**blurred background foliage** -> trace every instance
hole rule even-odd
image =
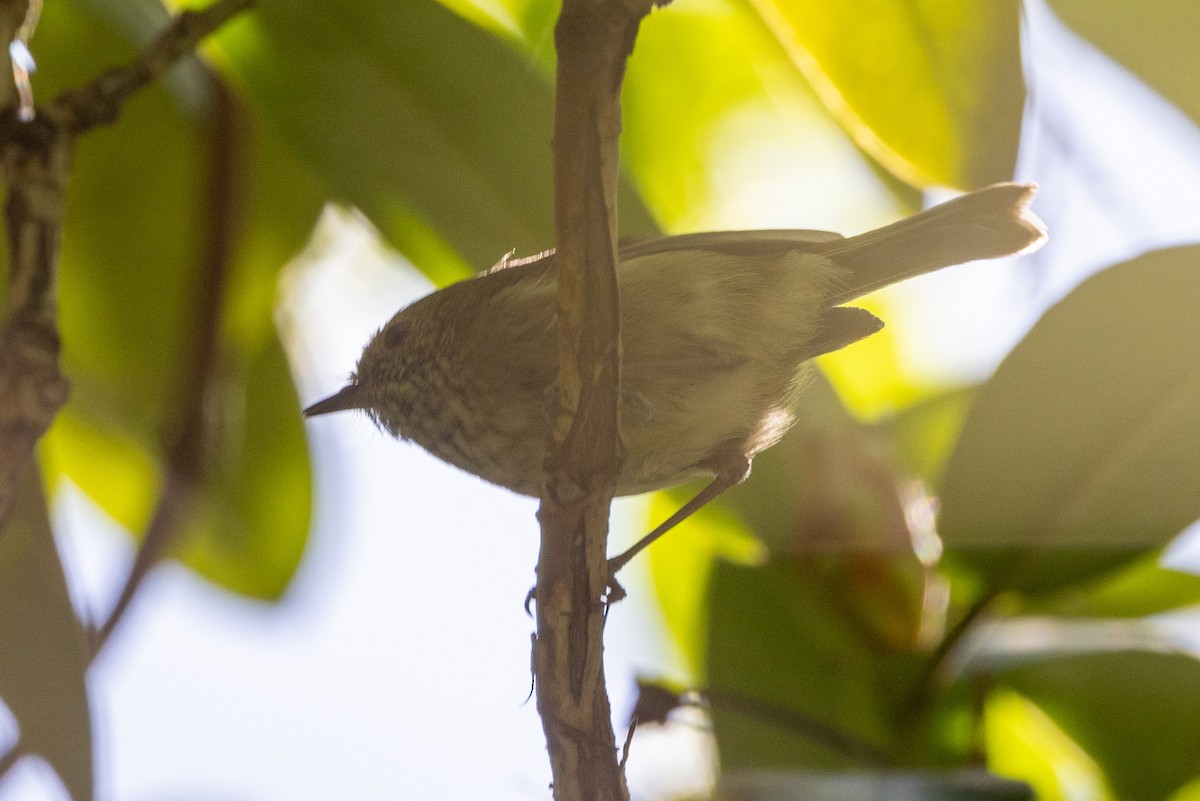
[[[664,684],[703,693],[728,786],[765,768],[801,771],[942,771],[981,767],[1030,783],[1044,801],[1084,797],[1161,801],[1200,797],[1200,664],[1152,615],[1200,603],[1200,577],[1161,565],[1162,552],[1200,513],[1200,329],[1200,249],[1184,247],[1117,255],[1047,312],[989,379],[976,386],[929,386],[908,375],[887,332],[824,362],[827,376],[804,396],[800,425],[756,462],[754,476],[649,552],[656,593],[686,668]],[[226,591],[267,602],[281,598],[304,552],[310,517],[310,468],[296,394],[274,320],[280,270],[303,248],[325,204],[356,207],[394,248],[438,284],[491,265],[504,252],[532,253],[552,244],[551,121],[555,3],[550,0],[257,1],[164,82],[133,99],[116,125],[83,138],[74,166],[61,262],[61,323],[72,399],[41,447],[42,479],[51,492],[68,479],[138,538],[161,511],[171,481],[186,480],[188,503],[174,526],[171,555]],[[964,190],[1013,177],[1029,107],[1030,54],[1022,51],[1023,5],[1016,1],[810,3],[806,0],[679,0],[644,22],[625,82],[621,230],[624,235],[745,227],[825,227],[855,232],[919,208],[925,191]],[[76,800],[92,796],[92,734],[83,682],[93,620],[78,620],[49,538],[45,500],[32,491],[0,542],[0,695],[19,726],[22,748],[48,759]],[[1051,0],[1052,11],[1198,122],[1200,86],[1193,78],[1200,6],[1187,0],[1152,4]],[[60,0],[47,4],[33,42],[42,99],[129,59],[170,17],[155,0]],[[224,265],[212,269],[213,195],[227,196],[235,220]],[[199,434],[181,463],[178,449],[189,408],[200,408]],[[215,367],[196,373],[198,342],[212,340]],[[1021,797],[999,781],[976,788],[980,798]],[[687,492],[658,496],[651,512],[664,517]]]

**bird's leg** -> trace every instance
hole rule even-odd
[[[609,605],[621,600],[628,594],[615,579],[615,574],[639,553],[727,489],[745,480],[750,471],[750,460],[741,454],[723,461],[716,471],[714,479],[670,517],[621,554],[608,560],[608,593],[605,599]],[[536,599],[537,587],[533,586],[527,594],[524,604],[526,614],[531,614],[530,604]]]
[[[713,480],[691,499],[665,521],[619,555],[608,560],[609,588],[607,599],[610,604],[625,598],[626,592],[615,579],[615,574],[640,552],[715,498],[728,488],[739,483],[749,475],[750,463],[745,457],[739,456],[736,463],[726,463],[716,474]]]

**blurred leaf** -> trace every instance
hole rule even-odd
[[[1128,652],[1092,654],[1055,659],[997,675],[998,680],[1035,702],[1099,764],[1118,798],[1134,801],[1161,801],[1182,785],[1200,775],[1195,755],[1200,752],[1200,661],[1190,656],[1166,653]]]
[[[743,564],[761,563],[766,556],[766,549],[749,531],[737,516],[717,501],[703,507],[647,551],[656,597],[669,631],[682,652],[692,677],[700,676],[707,639],[707,602],[710,577],[715,559],[722,558]],[[651,508],[651,526],[667,518],[693,495],[697,488],[685,487],[667,492],[654,493]]]
[[[119,420],[153,441],[159,436],[164,407],[175,400],[172,381],[187,332],[194,326],[194,305],[189,302],[198,256],[197,198],[202,194],[201,139],[160,86],[150,88],[131,99],[118,125],[98,130],[80,139],[69,186],[61,263],[61,324],[67,373],[76,384],[72,402],[87,405],[93,417]],[[69,3],[51,3],[46,6],[36,36],[40,90],[53,91],[85,81],[103,69],[131,58],[134,50]]]
[[[1129,3],[1122,0],[1050,0],[1049,4],[1061,19],[1176,105],[1200,125],[1200,88],[1194,78],[1196,30],[1200,30],[1200,6],[1191,0],[1159,0],[1153,3]]]
[[[222,586],[251,597],[274,600],[282,595],[298,565],[307,540],[310,506],[310,480],[306,446],[298,400],[281,346],[274,338],[248,362],[245,375],[234,375],[224,383],[220,401],[226,426],[220,433],[222,458],[213,465],[213,475],[207,477],[204,493],[180,542],[184,562]]]
[[[750,0],[780,43],[858,144],[899,176],[919,186],[938,184],[968,189],[1013,177],[1025,93],[1019,49],[1019,3],[1014,0],[972,0],[965,2],[879,0],[849,4],[816,2],[812,0]]]
[[[898,212],[896,200],[808,88],[756,16],[739,0],[691,0],[656,11],[642,22],[623,88],[622,160],[658,219],[672,232],[763,227],[799,227],[870,228]]]
[[[841,772],[757,770],[747,770],[722,773],[720,785],[722,799],[737,799],[741,801],[773,801],[777,799],[815,799],[845,801],[868,799],[875,801],[890,801],[894,799],[906,801],[1033,801],[1032,790],[1025,784],[995,776],[977,768],[966,768],[954,771],[894,770],[858,770]]]
[[[506,250],[534,253],[553,243],[551,156],[552,94],[542,68],[509,42],[476,27],[432,0],[398,3],[375,0],[332,6],[312,0],[265,0],[216,35],[229,69],[260,111],[322,179],[331,196],[359,207],[404,253],[413,253],[411,220],[422,220],[422,230],[414,233],[427,253],[430,237],[445,245],[437,250],[453,262],[417,264],[438,282],[461,276],[465,269],[453,251],[475,269],[491,265]],[[623,231],[648,234],[655,228],[635,197],[622,195]]]
[[[1107,800],[1111,797],[1106,789],[1100,769],[1091,758],[1036,706],[1013,691],[997,690],[988,695],[984,719],[988,768],[996,773],[1025,781],[1035,789],[1037,801],[1071,801],[1082,798]]]
[[[177,422],[196,316],[202,228],[207,222],[205,205],[208,147],[195,127],[161,89],[153,87],[132,99],[118,125],[85,136],[80,143],[70,189],[61,265],[61,322],[66,370],[73,383],[72,401],[46,439],[50,470],[65,473],[116,520],[140,532],[155,506],[166,437]],[[190,524],[204,539],[190,545],[188,564],[213,579],[254,597],[277,598],[297,563],[307,530],[307,461],[296,401],[272,325],[278,271],[303,245],[325,197],[311,174],[269,130],[240,131],[248,158],[242,167],[248,194],[220,317],[224,380],[206,408],[221,446],[211,451],[210,482],[201,488],[203,520]],[[132,51],[74,4],[50,4],[37,34],[41,88],[49,90],[75,84],[131,56]],[[281,508],[272,486],[287,484],[294,500]],[[274,419],[243,409],[248,395]],[[250,457],[242,451],[249,442],[257,451]]]
[[[788,726],[787,718],[801,718],[838,731],[869,748],[885,752],[891,744],[884,706],[876,692],[874,655],[834,609],[824,587],[810,577],[796,560],[774,559],[765,566],[754,568],[719,562],[714,567],[708,605],[708,650],[705,661],[705,684],[710,690],[714,731],[723,769],[805,766],[820,769],[852,768],[857,761],[829,747],[827,738],[810,736],[804,727]]]
[[[227,377],[215,402],[222,424],[215,447],[220,456],[211,466],[198,500],[183,528],[187,531],[180,540],[180,561],[223,587],[253,598],[275,600],[283,593],[300,560],[306,545],[311,498],[307,449],[295,391],[280,344],[273,336],[240,372]],[[60,415],[45,444],[55,469],[67,474],[112,516],[135,532],[142,531],[157,500],[156,459],[119,431],[106,427],[102,422],[84,423],[68,411]]]
[[[120,428],[105,421],[79,417],[74,410],[70,404],[56,419],[40,445],[50,476],[66,475],[115,520],[133,533],[139,531],[147,524],[157,498],[159,465],[156,456],[129,438]],[[73,388],[73,395],[85,395],[86,391],[77,383]]]
[[[826,382],[817,377],[801,396],[797,409],[798,422],[776,446],[757,456],[750,480],[730,489],[651,550],[654,581],[668,624],[694,665],[703,639],[701,624],[711,558],[717,553],[745,564],[758,564],[764,555],[737,549],[742,542],[758,542],[775,555],[804,557],[810,577],[837,598],[838,611],[864,640],[882,648],[905,650],[914,648],[923,624],[926,571],[914,551],[901,494],[901,484],[873,430],[856,423],[846,412]],[[664,518],[696,492],[690,486],[659,495],[654,519]]]
[[[524,0],[437,0],[440,4],[460,15],[465,19],[479,26],[504,35],[517,36],[521,34],[522,28],[519,10],[527,4]]]
[[[756,457],[751,479],[727,492],[723,502],[735,511],[774,554],[807,556],[826,586],[837,588],[843,612],[855,620],[863,637],[895,649],[914,648],[921,628],[924,608],[926,569],[917,558],[906,512],[902,480],[875,430],[857,422],[849,415],[826,381],[818,377],[800,396],[796,409],[797,423],[777,445]]]
[[[706,602],[708,647],[702,678],[711,709],[722,769],[797,767],[820,770],[892,764],[939,769],[962,765],[975,744],[977,690],[966,681],[953,685],[915,719],[909,704],[927,656],[878,642],[854,616],[849,596],[859,590],[830,581],[829,558],[775,558],[756,568],[716,561]]]
[[[1068,586],[1055,593],[1023,599],[1022,612],[1028,614],[1044,614],[1075,617],[1144,617],[1200,603],[1200,575],[1163,566],[1160,552],[1154,552],[1133,562],[1116,572],[1098,577],[1090,582]]]
[[[741,0],[692,0],[656,10],[642,22],[623,86],[622,162],[658,220],[670,231],[767,227],[825,227],[850,230],[868,229],[913,207],[916,197],[897,198],[909,188],[896,185],[850,142],[757,17]],[[446,5],[492,29],[511,35],[549,75],[554,67],[553,28],[561,2],[555,0],[441,0]]]
[[[987,572],[1019,586],[1053,589],[1107,570],[1132,557],[1157,550],[1200,515],[1200,416],[1200,320],[1192,302],[1200,293],[1200,247],[1154,252],[1093,276],[1047,313],[982,388],[944,474],[940,533],[948,546]]]
[[[937,490],[947,461],[954,447],[976,392],[975,386],[946,391],[911,405],[880,424],[892,447],[892,451],[900,464],[906,471],[920,476],[930,489]]]
[[[23,751],[42,755],[54,768],[75,801],[89,801],[92,797],[93,779],[91,722],[85,680],[88,659],[85,636],[73,609],[52,534],[46,504],[36,472],[31,470],[18,494],[7,526],[0,533],[0,697],[18,722]]]
[[[874,434],[851,417],[825,379],[819,374],[812,377],[799,397],[795,410],[797,422],[777,445],[757,456],[750,479],[724,493],[721,502],[738,513],[756,535],[776,553],[854,550],[893,553],[912,548],[899,500],[899,480]]]

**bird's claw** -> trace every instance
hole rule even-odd
[[[608,575],[606,583],[606,590],[600,602],[605,609],[627,597],[627,592],[614,576],[623,564],[613,565],[614,560],[609,559],[607,565]],[[527,615],[533,617],[531,606],[537,599],[538,585],[534,585],[528,592],[524,601],[523,607]]]
[[[536,600],[537,592],[536,583],[528,592],[523,605],[525,612],[529,617],[533,617],[533,613],[531,610],[531,604]]]
[[[610,606],[624,599],[627,595],[625,590],[615,577],[616,571],[620,568],[619,564],[614,570],[613,560],[609,559],[607,566],[608,573],[607,584],[607,591],[604,597],[604,602],[606,606]]]

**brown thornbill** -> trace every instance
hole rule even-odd
[[[1013,183],[989,186],[883,228],[848,238],[825,232],[790,230],[700,233],[638,241],[621,247],[618,273],[623,351],[621,425],[625,454],[616,487],[617,495],[638,494],[709,476],[713,481],[675,515],[609,564],[613,573],[638,551],[726,488],[746,478],[753,456],[778,441],[793,422],[791,407],[814,357],[844,347],[879,330],[883,323],[866,310],[840,305],[890,283],[956,264],[1031,251],[1045,241],[1045,228],[1028,207],[1037,187]],[[528,259],[504,260],[488,272],[435,292],[397,313],[368,343],[346,388],[306,409],[305,416],[359,408],[394,436],[415,441],[441,459],[520,494],[539,494],[548,439],[557,362],[553,254],[549,252]]]

